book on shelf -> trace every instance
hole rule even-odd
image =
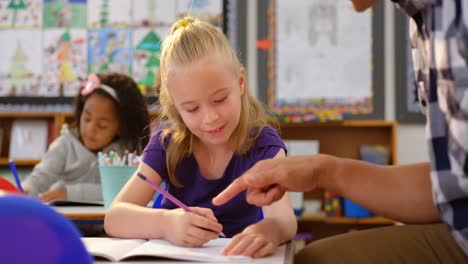
[[[343,213],[342,202],[341,203],[342,198],[335,193],[330,191],[325,191],[324,194],[324,204],[323,208],[326,215],[326,216],[331,217],[342,217]]]
[[[370,145],[364,144],[360,146],[360,152],[361,160],[380,165],[390,165],[390,152],[389,147],[381,145]],[[364,218],[373,216],[375,214],[368,209],[345,198],[343,200],[344,213],[346,217]]]
[[[231,239],[223,238],[219,238],[208,242],[201,247],[185,247],[177,246],[167,241],[159,239],[146,240],[144,239],[124,239],[104,237],[83,237],[82,240],[89,253],[93,256],[99,258],[103,258],[112,261],[119,261],[137,257],[153,257],[187,261],[220,263],[227,262],[250,262],[253,258],[246,256],[222,256],[221,252]]]
[[[46,152],[48,136],[48,120],[32,119],[15,119],[12,124],[10,145],[9,148],[9,159],[19,159],[26,160],[41,159]]]

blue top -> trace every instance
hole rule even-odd
[[[223,226],[223,232],[227,237],[231,237],[243,231],[244,228],[261,220],[262,208],[246,203],[246,195],[245,191],[241,193],[224,205],[215,207],[211,202],[212,199],[257,162],[264,159],[273,158],[279,152],[281,148],[287,151],[285,145],[276,131],[271,126],[266,126],[262,131],[251,150],[246,154],[241,156],[234,154],[227,166],[223,176],[219,179],[206,179],[202,175],[197,162],[193,154],[183,160],[177,165],[175,174],[177,178],[184,187],[180,188],[175,187],[169,180],[167,172],[166,161],[166,153],[160,141],[161,131],[157,131],[152,137],[144,152],[142,160],[159,174],[166,184],[166,190],[188,206],[203,207],[212,209],[217,219]],[[175,204],[164,198],[160,207],[167,209],[173,209],[178,207]]]
[[[426,135],[429,145],[429,153],[431,164],[431,175],[433,195],[443,221],[450,227],[453,236],[467,256],[468,254],[468,136],[468,41],[466,35],[467,28],[468,7],[465,1],[439,1],[393,0],[409,17],[410,39],[412,51],[415,76],[418,92],[418,98],[422,108],[422,112],[426,115]],[[462,9],[462,2],[466,5]]]

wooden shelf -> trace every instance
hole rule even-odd
[[[387,146],[390,151],[390,164],[397,164],[396,133],[396,122],[375,120],[353,120],[351,121],[321,123],[302,123],[280,124],[280,135],[285,140],[315,140],[319,141],[319,152],[323,154],[327,154],[339,157],[354,159],[361,159],[360,149],[362,145],[380,145]],[[316,240],[344,233],[355,230],[362,230],[379,227],[396,225],[398,223],[392,220],[381,217],[361,218],[333,217],[327,217],[324,213],[311,215],[304,215],[298,218],[298,232],[312,233],[312,240]],[[314,199],[323,201],[324,195],[324,190],[320,189],[316,189],[312,191],[304,193],[304,199]]]
[[[384,145],[389,147],[391,153],[390,164],[397,164],[396,137],[396,122],[376,120],[353,120],[349,121],[322,123],[303,123],[281,124],[280,129],[281,137],[286,140],[290,139],[315,140],[319,140],[319,152],[345,158],[360,159],[360,146],[364,144],[373,145]]]
[[[363,224],[367,225],[369,224],[382,225],[386,225],[399,224],[396,221],[382,217],[376,216],[377,217],[361,218],[338,217],[328,217],[322,213],[318,214],[303,215],[297,219],[300,222],[321,222],[329,224],[352,224],[350,225]]]
[[[61,113],[49,112],[0,112],[0,118],[52,118]]]
[[[37,164],[40,160],[15,160],[15,165],[18,166],[33,166]],[[0,166],[10,165],[9,164],[9,158],[0,158]]]

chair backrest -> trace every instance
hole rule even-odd
[[[80,238],[80,233],[70,220],[57,212],[49,206],[44,204],[38,200],[30,197],[17,195],[0,196],[0,263],[92,263],[92,259]]]
[[[18,188],[9,181],[6,179],[2,177],[0,177],[0,190],[3,190],[7,192],[11,192],[18,193],[20,192]]]

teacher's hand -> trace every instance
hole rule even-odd
[[[311,156],[300,156],[263,160],[259,162],[232,183],[222,192],[215,197],[212,201],[214,205],[222,205],[244,190],[247,190],[247,202],[259,206],[268,205],[280,199],[286,191],[296,191],[300,192],[309,191],[316,187],[320,177],[333,173],[337,160],[336,158],[328,155],[315,155]]]

